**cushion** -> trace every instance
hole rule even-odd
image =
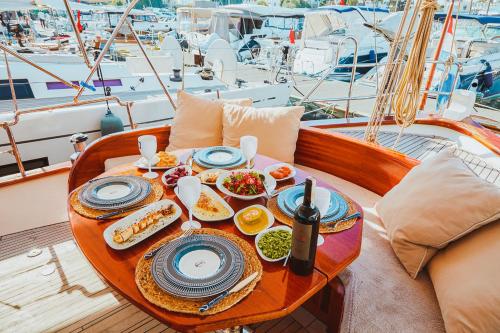
[[[377,210],[386,228],[390,242],[397,256],[410,275],[414,278],[436,252],[453,241],[484,225],[500,218],[500,188],[479,178],[457,157],[450,148],[438,153],[434,158],[426,160],[414,168],[392,189],[377,203]]]
[[[183,148],[192,148],[222,145],[222,115],[224,103],[232,103],[244,106],[252,106],[252,99],[220,100],[209,100],[192,95],[180,90],[177,94],[177,107],[174,117],[167,151],[171,151]]]
[[[340,332],[444,332],[444,325],[436,296],[431,282],[426,270],[421,273],[418,279],[411,279],[399,262],[391,247],[384,227],[374,208],[375,204],[380,200],[380,196],[355,184],[318,170],[302,166],[296,166],[320,180],[333,186],[357,201],[363,207],[363,236],[360,255],[339,275],[345,287],[344,314]],[[338,234],[349,236],[349,230]]]
[[[300,124],[300,120],[304,112],[304,107],[299,106],[289,107],[257,108],[225,104],[223,114],[223,144],[235,147],[239,146],[240,137],[246,135],[252,135],[258,137],[258,153],[265,155],[284,162],[293,163]]]
[[[428,264],[428,271],[432,280],[438,299],[447,332],[498,332],[500,328],[500,261],[498,257],[500,250],[500,221],[496,221],[473,232],[440,251]]]

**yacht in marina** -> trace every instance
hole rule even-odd
[[[357,64],[372,64],[387,55],[388,45],[380,35],[374,33],[364,25],[365,23],[374,24],[388,15],[388,9],[359,6],[324,6],[305,13],[305,18],[301,41],[294,60],[293,68],[294,72],[300,74],[315,75],[320,74],[334,65],[337,59],[339,64],[353,64],[353,50],[357,48]],[[369,66],[360,66],[359,70],[365,72],[369,70]]]
[[[0,331],[10,332],[374,332],[497,332],[500,328],[500,267],[496,259],[500,250],[500,131],[494,126],[483,126],[470,115],[475,95],[459,90],[448,91],[449,107],[442,113],[427,114],[417,110],[424,94],[416,89],[416,97],[405,92],[406,85],[425,85],[426,66],[411,51],[429,48],[428,30],[419,29],[422,24],[433,24],[434,7],[425,7],[415,29],[418,39],[408,48],[402,46],[412,32],[402,32],[388,48],[385,69],[378,79],[381,83],[364,116],[305,121],[305,107],[288,103],[292,82],[241,82],[239,73],[227,72],[237,62],[233,53],[216,53],[230,48],[224,40],[216,40],[215,56],[206,51],[209,68],[192,71],[183,63],[179,44],[164,50],[171,68],[162,69],[145,51],[143,71],[126,62],[113,62],[101,56],[87,64],[32,63],[3,44],[0,125],[2,164],[13,163],[18,172],[0,177]],[[406,20],[415,21],[417,12],[408,1],[402,13]],[[351,114],[357,114],[358,105],[350,104]],[[138,2],[131,0],[124,15]],[[104,115],[102,136],[98,127]]]
[[[65,161],[72,148],[66,144],[73,133],[85,133],[92,141],[100,136],[101,119],[110,111],[118,118],[125,128],[151,126],[170,123],[174,114],[173,102],[177,91],[181,89],[210,99],[217,98],[251,98],[254,105],[262,107],[285,105],[288,101],[292,87],[292,82],[247,82],[238,78],[236,58],[229,48],[224,52],[218,49],[207,53],[207,59],[217,58],[213,72],[209,72],[210,77],[203,77],[198,68],[190,68],[180,71],[184,66],[181,48],[176,39],[172,37],[166,37],[163,42],[164,48],[157,54],[147,57],[127,57],[123,63],[104,59],[99,65],[99,69],[85,83],[85,78],[90,70],[77,53],[63,56],[51,54],[31,54],[27,57],[8,55],[7,62],[0,65],[0,71],[7,74],[9,69],[14,87],[14,100],[8,80],[1,80],[0,116],[5,122],[15,118],[15,109],[25,110],[27,114],[21,122],[12,131],[19,141],[18,149],[29,164],[46,166]],[[0,158],[0,164],[4,174],[9,173],[16,169],[16,165],[8,155],[3,154]],[[0,146],[9,145],[9,137],[0,133]],[[73,104],[74,98],[81,86],[85,88],[79,98],[81,102]],[[36,114],[31,111],[44,109],[49,112]],[[156,70],[150,69],[149,60]],[[61,110],[60,105],[68,106]]]

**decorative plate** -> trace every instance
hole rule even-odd
[[[197,234],[175,240],[165,245],[156,255],[151,268],[153,277],[158,286],[167,292],[176,296],[195,299],[208,297],[216,295],[230,288],[240,280],[244,270],[244,257],[240,249],[231,241],[223,237],[204,234]]]
[[[283,191],[278,195],[277,202],[278,206],[282,212],[289,216],[293,218],[295,210],[300,203],[304,195],[304,186],[297,186],[289,188]],[[327,213],[321,220],[322,223],[326,223],[333,222],[345,216],[348,210],[348,205],[344,198],[334,191],[330,190],[330,205]]]
[[[142,177],[128,176],[115,176],[108,177],[94,181],[84,187],[79,193],[79,199],[82,204],[93,209],[104,210],[112,210],[124,208],[132,206],[144,200],[151,193],[151,183]]]
[[[229,168],[237,166],[243,164],[246,160],[243,156],[240,149],[231,147],[221,146],[215,146],[206,148],[199,151],[193,157],[195,162],[199,165],[206,168]]]
[[[111,225],[103,231],[103,236],[107,244],[112,248],[116,250],[124,250],[140,242],[166,227],[179,218],[182,213],[182,209],[173,200],[165,199],[151,204],[116,222]],[[136,223],[140,222],[144,217],[150,213],[153,213],[169,207],[171,205],[173,206],[173,210],[172,214],[160,219],[154,224],[149,226],[141,232],[133,235],[128,241],[122,243],[118,243],[113,240],[115,230],[119,229],[123,230]]]
[[[83,199],[83,200],[97,204],[109,204],[125,202],[136,196],[140,193],[140,182],[135,177],[121,176],[111,176],[94,180],[90,182],[80,191],[80,195]]]

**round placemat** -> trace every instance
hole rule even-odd
[[[356,217],[344,221],[338,222],[321,223],[320,226],[319,233],[334,233],[342,231],[349,229],[354,226],[358,218]],[[276,196],[267,201],[267,207],[273,214],[278,221],[291,227],[293,227],[294,220],[290,217],[281,211],[277,203],[277,196]],[[342,193],[339,193],[346,201],[348,205],[348,210],[345,216],[348,216],[355,213],[357,210],[357,208],[353,201]],[[292,186],[287,186],[280,188],[281,191]]]
[[[106,211],[94,209],[87,207],[82,204],[78,198],[79,191],[81,191],[83,185],[72,193],[70,199],[70,203],[74,210],[79,214],[85,217],[94,219],[103,214],[110,213],[110,211]],[[152,189],[151,193],[142,201],[137,204],[139,207],[158,201],[162,198],[163,194],[163,186],[159,183],[155,181],[151,181]],[[137,210],[131,210],[110,218],[113,219],[124,217],[129,215],[135,212]]]
[[[177,297],[167,293],[160,288],[155,282],[152,276],[151,271],[152,259],[146,260],[142,256],[136,267],[135,276],[136,283],[143,296],[152,303],[166,310],[183,313],[195,314],[203,316],[210,315],[224,311],[232,307],[248,295],[255,287],[262,276],[263,268],[258,256],[253,248],[249,243],[233,234],[219,230],[207,228],[194,230],[194,233],[214,235],[225,237],[234,242],[241,250],[244,255],[245,263],[245,269],[241,281],[255,272],[259,272],[257,276],[254,280],[241,290],[226,297],[220,302],[207,311],[200,313],[199,308],[213,298],[194,300]],[[180,236],[181,232],[176,234],[166,237],[149,248],[145,253],[150,251]]]

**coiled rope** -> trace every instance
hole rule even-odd
[[[422,84],[425,69],[426,53],[432,28],[434,14],[438,7],[437,0],[424,0],[421,5],[421,18],[415,36],[412,48],[402,75],[395,92],[395,97],[392,101],[392,107],[395,113],[395,120],[398,125],[405,128],[413,124],[416,118],[417,109],[420,99],[420,88]]]

